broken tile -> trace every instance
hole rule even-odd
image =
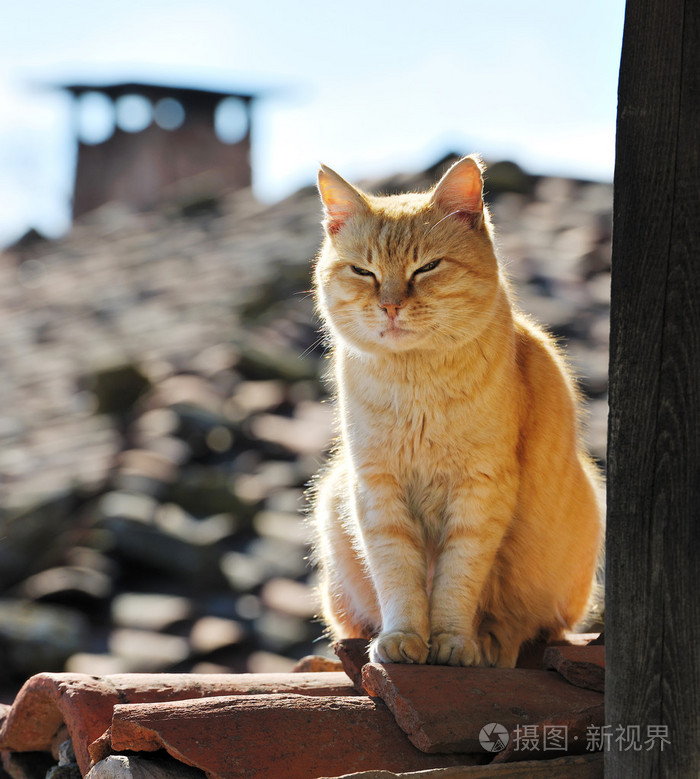
[[[542,639],[538,639],[524,643],[521,647],[516,665],[517,668],[541,669],[545,650],[549,646],[566,646],[570,645],[579,646],[583,646],[587,645],[598,638],[598,633],[578,633],[566,632],[562,640],[551,642]]]
[[[365,664],[369,662],[369,642],[365,639],[342,639],[333,644],[333,649],[343,665],[343,669],[353,682],[358,691],[363,692],[364,688],[362,682],[362,669]]]
[[[342,663],[338,660],[318,655],[307,655],[296,662],[293,669],[293,673],[308,672],[343,672]]]
[[[398,723],[417,747],[427,752],[483,752],[478,736],[481,730],[488,723],[500,723],[511,733],[516,726],[534,723],[553,715],[574,714],[601,703],[603,697],[600,693],[575,687],[552,672],[525,669],[465,668],[368,663],[362,670],[363,685],[369,694],[383,698],[394,714]]]
[[[543,668],[555,670],[568,681],[575,685],[588,689],[603,692],[605,685],[605,647],[597,644],[592,646],[564,646],[550,647],[545,650],[543,660]]]

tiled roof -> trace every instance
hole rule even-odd
[[[525,667],[513,669],[462,668],[364,663],[361,669],[362,693],[352,684],[365,649],[360,642],[341,642],[339,652],[349,673],[324,658],[305,660],[301,667],[333,670],[270,674],[119,674],[100,677],[83,674],[39,674],[28,680],[11,706],[0,707],[0,742],[5,770],[16,779],[40,777],[55,760],[63,771],[53,768],[52,779],[75,775],[97,779],[112,777],[208,777],[212,779],[247,777],[306,779],[346,776],[384,777],[399,776],[442,777],[541,776],[574,777],[602,776],[602,754],[591,752],[590,729],[602,726],[604,719],[602,680],[604,645],[582,645],[594,636],[570,637],[580,646],[531,647],[525,666],[544,653],[544,663],[563,672]],[[492,753],[483,746],[485,725],[494,738],[508,732]],[[548,746],[543,739],[545,729],[559,738]]]

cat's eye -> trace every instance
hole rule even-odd
[[[413,274],[415,276],[416,274],[428,272],[433,270],[441,263],[442,259],[440,258],[427,263],[416,270]]]
[[[351,268],[353,272],[359,275],[364,276],[374,277],[374,273],[364,268],[358,266],[352,265]]]

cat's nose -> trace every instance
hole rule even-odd
[[[380,303],[380,307],[385,311],[390,320],[394,320],[398,315],[400,309],[402,308],[403,304],[402,302],[396,303],[397,302],[387,303]]]

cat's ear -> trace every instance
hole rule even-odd
[[[367,203],[361,193],[331,169],[322,164],[318,174],[318,187],[324,207],[325,215],[324,225],[330,235],[334,235],[342,228],[349,218],[359,213],[367,212],[368,208]]]
[[[448,212],[469,221],[472,226],[477,227],[483,222],[483,181],[482,174],[483,166],[480,160],[474,156],[468,156],[454,163],[435,186],[432,197],[432,202]]]

